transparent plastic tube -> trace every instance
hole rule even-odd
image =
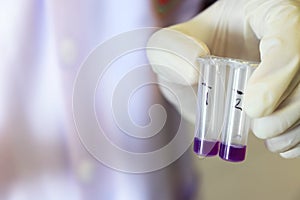
[[[219,155],[224,160],[232,162],[239,162],[245,160],[246,151],[246,147],[248,134],[250,127],[250,118],[246,114],[243,109],[244,101],[244,92],[247,83],[250,76],[254,70],[257,63],[253,63],[237,60],[231,59],[227,61],[227,67],[229,71],[228,78],[226,97],[225,111],[224,118],[224,128],[223,126],[221,141]]]
[[[198,86],[198,107],[196,119],[196,123],[194,143],[194,152],[200,156],[208,157],[218,155],[219,149],[219,140],[221,133],[223,120],[225,92],[226,63],[222,62],[224,60],[217,57],[210,56],[205,58],[199,58],[198,61],[200,69],[200,76]]]

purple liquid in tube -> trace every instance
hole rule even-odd
[[[224,160],[232,162],[240,162],[244,160],[245,159],[246,151],[246,146],[244,145],[237,145],[233,144],[229,146],[223,143],[222,142],[220,146],[219,157],[222,158]]]
[[[194,140],[194,152],[199,155],[202,156],[209,157],[217,155],[219,151],[219,143],[218,141],[200,140],[199,138],[195,137]]]

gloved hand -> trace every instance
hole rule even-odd
[[[196,103],[195,94],[199,75],[196,63],[196,58],[207,54],[256,61],[262,61],[251,77],[245,93],[245,111],[250,117],[254,118],[252,128],[254,134],[258,137],[266,140],[267,147],[274,152],[279,152],[282,157],[291,158],[300,156],[300,49],[300,0],[220,0],[194,18],[186,22],[163,29],[155,33],[149,40],[147,54],[154,71],[158,76],[162,92],[168,100],[178,108],[182,115],[191,122],[195,122]]]

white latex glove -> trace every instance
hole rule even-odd
[[[157,74],[161,85],[166,87],[161,87],[163,93],[168,100],[178,108],[182,115],[191,122],[195,122],[196,102],[195,95],[199,74],[196,66],[196,57],[208,54],[262,62],[252,75],[245,93],[245,111],[250,117],[255,118],[252,129],[256,136],[266,140],[267,147],[272,151],[279,152],[282,157],[291,158],[300,156],[300,64],[300,0],[291,1],[285,0],[220,0],[191,20],[156,32],[149,40],[147,53],[153,69]]]

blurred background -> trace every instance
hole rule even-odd
[[[128,1],[82,0],[52,0],[4,1],[0,2],[0,200],[7,200],[70,200],[149,200],[156,199],[160,200],[227,199],[278,199],[295,200],[300,199],[300,185],[299,160],[285,160],[267,151],[263,142],[250,135],[246,161],[239,164],[228,163],[216,158],[200,160],[190,148],[177,161],[162,169],[142,174],[134,174],[117,171],[102,164],[86,151],[77,134],[72,114],[72,95],[74,81],[83,61],[95,47],[115,35],[138,28],[149,27],[163,27],[185,21],[191,18],[213,2],[197,0],[134,0]],[[136,152],[152,151],[165,145],[174,137],[180,116],[162,97],[156,85],[144,87],[133,95],[133,104],[128,104],[128,111],[136,124],[143,126],[149,124],[148,109],[154,104],[161,104],[165,109],[168,117],[164,126],[158,134],[146,140],[131,137],[127,135],[115,124],[107,95],[111,92],[112,86],[120,81],[123,75],[137,66],[148,63],[144,52],[139,52],[120,62],[114,64],[103,83],[107,89],[97,91],[96,103],[97,117],[109,131],[108,137],[121,148]],[[157,80],[150,68],[141,75],[146,80]],[[193,126],[183,121],[186,125],[185,133],[193,136]],[[116,155],[112,155],[116,159],[123,159]]]

